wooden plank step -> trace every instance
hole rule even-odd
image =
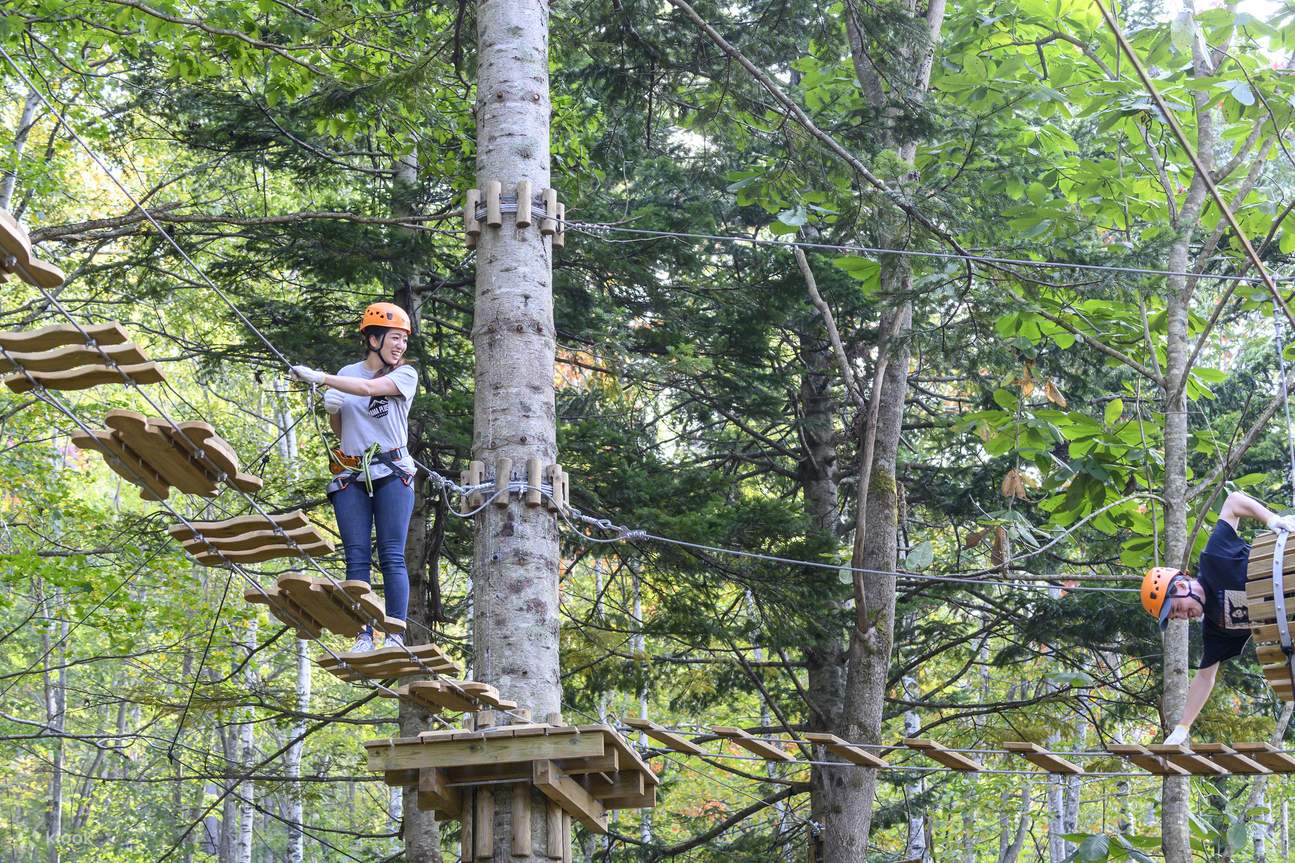
[[[1002,743],[1004,750],[1018,754],[1035,765],[1041,767],[1049,773],[1075,775],[1081,775],[1085,772],[1081,767],[1059,756],[1032,742],[1011,741]]]
[[[0,210],[0,259],[13,257],[18,265],[27,265],[31,260],[33,255],[28,233],[17,221],[13,215],[7,210]],[[6,264],[5,269],[9,269],[6,261],[0,260],[0,264]]]
[[[118,365],[141,365],[150,361],[134,343],[127,343],[94,348],[84,345],[68,345],[45,352],[31,353],[8,351],[0,359],[0,372],[15,372],[20,366],[32,372],[57,372],[77,368],[84,365],[104,365],[105,355]]]
[[[164,423],[132,411],[112,410],[105,416],[105,424],[128,447],[147,463],[173,487],[183,493],[214,497],[220,492],[213,472],[191,458],[188,451],[177,449],[169,433],[171,429],[163,430]],[[181,428],[201,425],[211,429],[206,424],[184,423]]]
[[[282,535],[269,528],[269,522],[261,521],[267,529],[247,533],[236,537],[211,539],[205,542],[198,539],[188,539],[182,543],[186,551],[196,554],[207,550],[216,549],[223,551],[247,551],[271,545],[279,545],[290,547],[290,541],[302,545],[317,544],[323,540],[311,525],[286,532]]]
[[[274,585],[255,591],[256,601],[267,605],[273,614],[287,625],[296,626],[304,619],[314,629],[322,629],[349,637],[356,635],[370,622],[370,618],[339,602],[337,592],[328,580],[295,573],[284,573]],[[390,632],[402,632],[405,626],[404,622],[381,614],[372,620],[377,628]],[[388,655],[379,650],[355,656],[372,657],[374,653],[383,653],[378,662]],[[228,557],[233,558],[247,553],[239,552],[221,552]],[[374,597],[362,606],[361,611],[377,603]],[[391,648],[407,660],[409,655],[399,648]],[[356,582],[368,589],[368,583]]]
[[[49,390],[64,391],[74,391],[107,384],[124,383],[123,378],[129,378],[133,383],[142,384],[160,383],[165,379],[159,366],[155,363],[150,363],[112,368],[103,365],[85,366],[65,372],[42,373],[28,372],[35,385],[25,374],[16,374],[5,378],[4,383],[11,391],[20,394],[31,391],[37,385]]]
[[[641,731],[649,737],[665,746],[671,750],[691,755],[702,755],[706,754],[704,749],[686,738],[665,729],[650,720],[635,718],[628,718],[623,720],[626,725]]]
[[[31,331],[0,331],[0,347],[9,353],[31,354],[44,352],[67,345],[86,346],[85,338],[75,325],[66,324],[49,326]],[[129,335],[119,322],[92,325],[82,325],[81,329],[98,345],[103,347],[127,344],[131,341]]]
[[[128,448],[111,432],[92,430],[90,434],[79,431],[72,433],[71,443],[80,449],[97,450],[104,455],[105,461],[112,470],[124,479],[140,488],[142,500],[163,501],[169,496],[169,484],[153,467]]]
[[[1274,773],[1288,774],[1295,773],[1295,758],[1281,751],[1277,747],[1265,742],[1239,742],[1230,744],[1236,752],[1260,764]]]
[[[295,531],[312,525],[302,510],[296,510],[289,513],[278,515],[271,515],[269,519],[261,515],[244,516],[220,521],[191,521],[192,529],[183,524],[172,525],[168,530],[172,537],[182,542],[193,538],[195,530],[205,538],[216,539],[236,538],[248,532],[267,529],[271,521],[283,531]]]
[[[1147,747],[1149,751],[1166,759],[1168,762],[1184,768],[1190,773],[1196,775],[1226,775],[1228,770],[1204,756],[1195,753],[1190,747],[1179,745],[1155,744]]]
[[[235,564],[241,565],[259,563],[282,558],[306,558],[311,559],[327,556],[335,551],[329,543],[321,541],[320,543],[300,547],[300,550],[287,547],[271,547],[245,552],[221,552],[215,549],[192,556],[195,561],[204,566],[217,567]]]
[[[609,725],[587,725],[578,727],[581,733],[603,733],[606,738],[608,746],[619,754],[620,770],[636,769],[644,774],[645,780],[648,784],[656,785],[659,781],[656,775],[637,750],[632,747],[628,741]]]
[[[298,637],[307,640],[315,640],[322,636],[322,627],[302,610],[291,603],[290,599],[273,595],[254,588],[248,588],[244,593],[244,600],[250,603],[267,605],[275,616],[286,625],[293,627]]]
[[[397,689],[398,696],[434,714],[445,712],[469,713],[484,710],[515,710],[516,702],[501,699],[493,686],[473,681],[455,681],[426,680],[412,682]],[[466,684],[474,684],[469,689]]]
[[[1190,775],[1190,771],[1185,767],[1170,762],[1141,745],[1134,745],[1112,744],[1106,748],[1111,753],[1127,760],[1152,774],[1166,776],[1183,776]]]
[[[933,760],[951,769],[972,772],[982,770],[983,766],[978,762],[961,754],[949,750],[938,742],[928,739],[906,738],[902,741],[904,746],[923,753]]]
[[[757,739],[742,729],[734,727],[714,726],[711,730],[720,737],[731,740],[739,746],[768,761],[779,762],[794,761],[795,757],[776,745]]]
[[[385,647],[374,651],[361,653],[340,653],[337,658],[329,656],[319,657],[318,664],[324,669],[344,680],[351,682],[361,679],[383,680],[427,672],[410,658],[407,652],[402,647]],[[461,667],[447,656],[436,644],[411,645],[408,650],[417,656],[423,664],[436,673],[454,676],[462,673]],[[346,663],[347,668],[342,668],[339,660]]]
[[[58,267],[33,256],[25,265],[20,265],[17,269],[17,274],[25,281],[35,286],[49,290],[61,286],[65,280],[65,273]]]
[[[1237,752],[1232,747],[1219,743],[1195,743],[1192,748],[1195,752],[1208,757],[1215,763],[1223,767],[1233,774],[1250,774],[1257,775],[1268,774],[1272,771],[1250,758]]]
[[[874,768],[884,768],[889,766],[888,762],[859,747],[850,744],[835,734],[818,732],[806,732],[803,737],[812,744],[821,745],[829,752],[847,762],[860,766]]]

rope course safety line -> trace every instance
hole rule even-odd
[[[845,252],[880,256],[885,255],[958,261],[995,266],[1017,266],[1041,269],[1065,269],[1081,271],[1164,277],[1197,278],[1265,285],[1264,280],[1258,277],[1224,273],[1211,273],[1054,261],[1043,261],[988,255],[966,254],[857,245],[775,240],[749,236],[666,231],[625,227],[611,224],[561,220],[567,228],[604,240],[607,233],[620,233],[641,236],[648,239],[690,239],[777,248]],[[1295,282],[1295,276],[1276,276],[1275,281]]]

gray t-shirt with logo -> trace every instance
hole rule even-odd
[[[398,448],[402,450],[401,457],[395,461],[409,474],[416,472],[414,462],[407,449],[409,409],[418,386],[418,377],[414,366],[402,365],[385,375],[397,385],[399,395],[374,397],[345,394],[340,414],[342,451],[347,455],[358,456],[376,442],[384,452]],[[361,361],[344,367],[337,372],[337,376],[372,379],[378,376]],[[390,475],[392,471],[386,466],[373,461],[369,475],[375,479]]]

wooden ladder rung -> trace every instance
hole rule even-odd
[[[804,736],[806,740],[813,744],[824,746],[827,751],[848,762],[860,766],[875,768],[885,768],[890,766],[885,760],[859,747],[852,745],[835,734],[818,732],[806,732]]]
[[[734,727],[716,726],[711,730],[721,737],[730,740],[745,749],[768,761],[782,762],[795,760],[794,756],[774,745],[758,739],[742,729]]]
[[[1008,751],[1020,755],[1025,759],[1051,773],[1073,775],[1082,775],[1085,770],[1072,762],[1047,750],[1039,745],[1031,742],[1010,741],[1003,743],[1003,748]]]
[[[628,718],[623,720],[627,726],[642,731],[645,735],[662,744],[671,750],[691,755],[702,755],[706,754],[705,750],[691,741],[675,733],[669,731],[650,720],[635,718]]]
[[[984,768],[980,763],[959,753],[952,751],[935,741],[927,739],[904,738],[903,745],[911,749],[922,752],[932,759],[951,769],[970,772],[980,771]]]

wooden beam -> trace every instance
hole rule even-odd
[[[743,748],[768,761],[783,762],[795,760],[794,756],[788,753],[779,747],[755,738],[744,730],[735,727],[715,726],[711,730],[721,737],[731,740]]]
[[[448,787],[445,770],[436,768],[425,768],[417,771],[417,805],[420,810],[443,814],[447,818],[457,818],[462,810],[462,801],[459,789]]]
[[[1295,772],[1295,759],[1265,742],[1231,743],[1232,748],[1237,752],[1257,762],[1274,773],[1286,774]]]
[[[587,829],[599,834],[607,834],[607,816],[605,808],[574,780],[562,773],[550,760],[536,760],[533,764],[533,784],[545,796],[560,806],[563,811],[582,823]]]
[[[495,810],[493,792],[488,788],[473,789],[475,808],[475,821],[474,839],[475,859],[480,859],[490,860],[493,855],[493,826]]]
[[[524,762],[544,759],[593,758],[605,755],[604,738],[599,734],[573,734],[560,736],[462,740],[424,742],[414,738],[401,741],[374,741],[365,743],[369,770],[376,771],[430,767],[456,767]]]
[[[1167,761],[1163,758],[1149,751],[1146,747],[1139,745],[1112,744],[1106,749],[1111,753],[1127,760],[1137,766],[1155,775],[1170,776],[1185,776],[1191,774],[1187,769],[1178,765]]]
[[[1146,747],[1152,752],[1165,758],[1171,763],[1183,767],[1194,775],[1228,775],[1228,770],[1205,757],[1194,753],[1188,746],[1156,744]]]
[[[1213,762],[1222,766],[1234,774],[1245,774],[1258,775],[1271,774],[1272,771],[1248,757],[1237,752],[1229,746],[1219,743],[1203,743],[1193,745],[1193,751],[1210,757]]]
[[[1045,749],[1037,744],[1030,742],[1009,741],[1002,744],[1007,751],[1020,755],[1030,762],[1050,773],[1074,775],[1081,775],[1085,772],[1081,767]]]
[[[889,766],[888,762],[859,747],[852,745],[832,733],[808,732],[803,735],[811,743],[824,746],[827,751],[847,762],[860,766],[875,768],[884,768]]]
[[[688,739],[667,730],[650,720],[644,719],[624,719],[625,724],[642,732],[650,738],[662,744],[671,750],[691,755],[702,755],[706,754],[705,750]]]
[[[959,753],[953,752],[937,742],[926,739],[905,738],[902,742],[906,747],[922,752],[932,759],[953,770],[972,772],[983,770],[983,766],[978,762]]]
[[[512,790],[512,822],[511,855],[529,857],[532,853],[531,816],[532,811],[530,787],[527,783],[517,783]]]

